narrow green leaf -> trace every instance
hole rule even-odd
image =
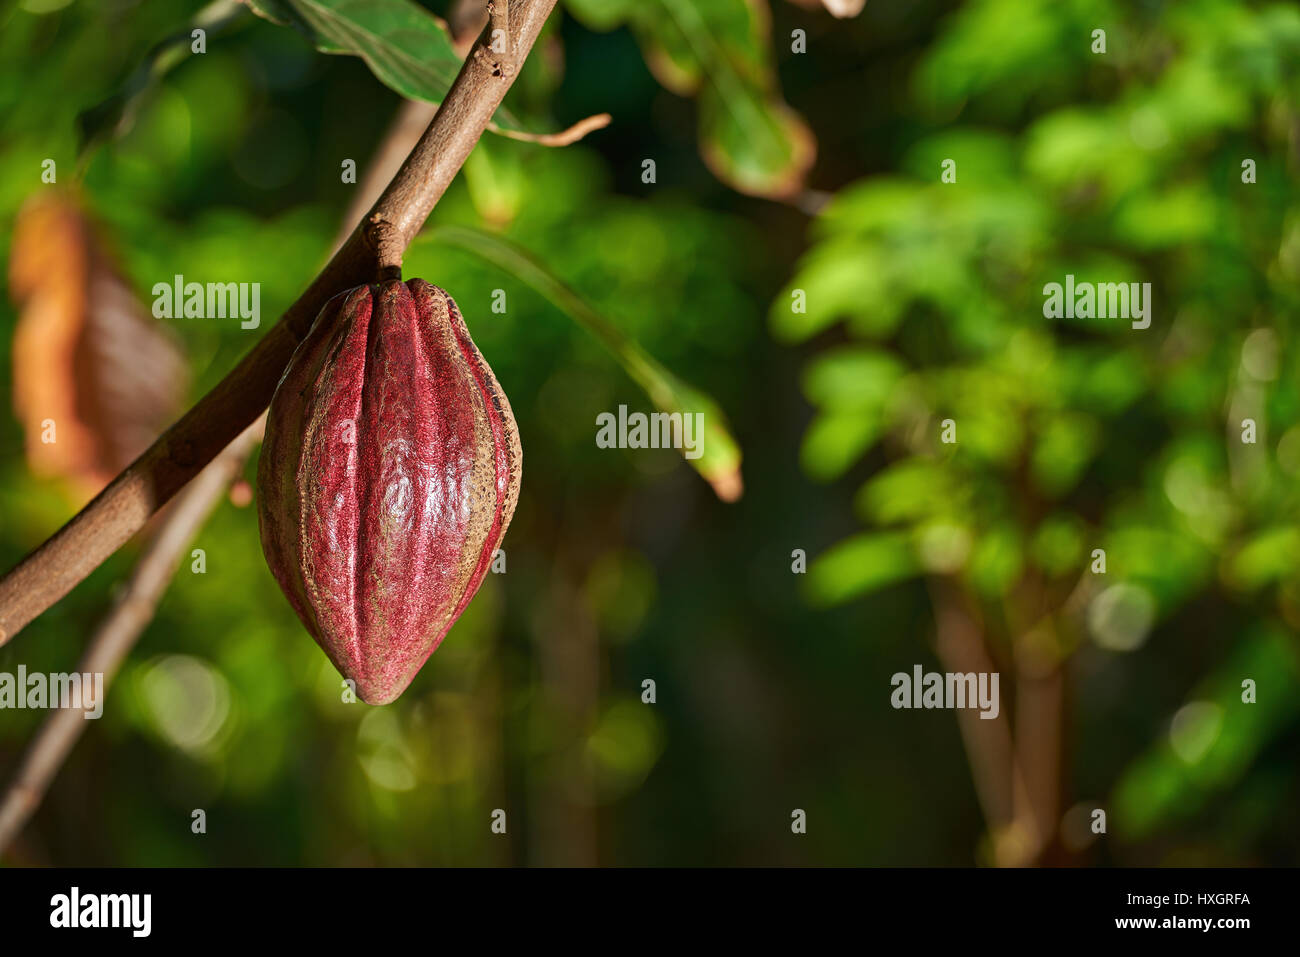
[[[726,501],[734,501],[742,495],[741,449],[729,429],[722,410],[711,397],[677,378],[527,251],[502,238],[465,227],[439,226],[427,231],[417,241],[439,242],[460,248],[524,281],[601,342],[646,393],[657,408],[668,413],[703,414],[704,429],[701,457],[686,460],[710,483],[718,497]]]
[[[879,413],[873,410],[825,411],[816,417],[806,431],[800,449],[800,462],[806,473],[816,481],[828,482],[840,477],[874,445],[881,435],[881,422]]]

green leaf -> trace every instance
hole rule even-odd
[[[657,408],[668,413],[703,414],[704,430],[700,456],[686,461],[709,482],[720,499],[733,502],[742,495],[741,449],[729,429],[724,412],[710,396],[677,378],[527,251],[497,236],[464,227],[439,226],[422,234],[418,241],[442,242],[465,250],[527,283],[595,337],[618,360],[630,377],[642,387]]]
[[[889,255],[874,242],[843,238],[820,245],[802,261],[798,272],[787,288],[773,302],[768,314],[773,334],[784,342],[802,342],[845,318],[852,318],[863,334],[886,335],[897,325],[905,304],[893,288]]]
[[[923,105],[948,116],[970,98],[980,97],[989,109],[1013,114],[1025,100],[1055,87],[1077,72],[1077,62],[1089,55],[1085,43],[1070,43],[1074,36],[1088,37],[1082,26],[1099,17],[1108,22],[1103,11],[1080,12],[1092,5],[1038,0],[989,0],[961,5],[920,62],[913,81]]]
[[[691,94],[708,79],[713,58],[725,61],[746,83],[761,86],[769,80],[768,54],[769,32],[766,18],[760,5],[744,0],[693,0],[687,9],[676,0],[659,0],[653,4],[644,4],[635,23],[647,49],[647,58],[665,86],[684,94]],[[659,73],[665,67],[679,82]]]
[[[824,408],[846,411],[883,408],[905,370],[901,362],[889,353],[864,347],[843,347],[826,352],[811,363],[805,373],[803,383],[805,395],[814,403]]]
[[[457,55],[444,23],[408,0],[246,0],[256,13],[277,23],[291,25],[303,32],[321,53],[359,55],[379,80],[406,98],[440,102],[461,67],[462,58]]]
[[[946,159],[958,159],[956,173],[958,184],[977,183],[982,187],[995,183],[1015,182],[1020,174],[1015,142],[1002,133],[990,130],[970,129],[955,129],[946,131],[924,139],[907,151],[902,163],[903,169],[923,182],[934,181]]]
[[[920,568],[911,539],[907,534],[891,532],[887,533],[864,533],[841,542],[816,559],[809,568],[804,589],[809,603],[824,607],[842,603],[919,574]]]
[[[823,409],[807,429],[801,448],[801,464],[809,476],[819,481],[830,481],[840,476],[876,443],[885,427],[885,406],[904,370],[900,362],[888,353],[867,348],[845,347],[828,352],[813,362],[805,373],[803,385],[808,399]]]
[[[798,193],[815,157],[816,141],[807,124],[779,97],[777,77],[771,63],[769,16],[764,6],[747,0],[659,0],[639,5],[626,0],[569,0],[568,8],[592,29],[607,30],[627,21],[637,37],[649,68],[664,87],[682,96],[698,96],[700,149],[704,160],[717,177],[742,193],[782,199]]]
[[[808,126],[776,94],[776,80],[769,59],[766,25],[759,21],[753,5],[742,0],[711,0],[706,4],[682,0],[657,0],[661,11],[638,18],[637,27],[642,36],[648,33],[663,51],[668,68],[657,71],[666,85],[683,93],[699,85],[700,146],[705,161],[718,177],[741,192],[766,197],[788,197],[798,192],[815,157],[815,140]]]
[[[764,197],[786,197],[796,194],[802,187],[804,178],[815,157],[816,145],[812,132],[796,112],[776,98],[762,96],[753,89],[742,87],[729,91],[716,85],[702,90],[699,98],[701,152],[706,163],[717,177],[741,192]]]
[[[990,598],[996,598],[1005,594],[1019,576],[1023,565],[1024,556],[1017,528],[1009,524],[1003,524],[980,535],[966,572],[976,588]]]
[[[962,507],[964,499],[955,485],[950,471],[937,462],[915,458],[889,465],[864,484],[858,493],[855,504],[859,512],[869,520],[885,524],[897,522],[913,522],[939,514],[950,513]]]
[[[867,410],[825,412],[813,420],[804,436],[800,452],[801,465],[810,477],[818,481],[830,481],[842,475],[875,444],[881,433],[880,415]]]
[[[589,28],[598,31],[606,31],[614,29],[620,25],[634,13],[637,7],[637,0],[565,0],[565,9]]]
[[[922,184],[894,178],[873,178],[848,185],[840,190],[819,214],[814,223],[814,232],[821,237],[840,235],[877,235],[884,232],[905,232],[930,217],[927,207],[928,189]]]
[[[1027,133],[1024,160],[1026,169],[1034,178],[1054,187],[1079,187],[1103,183],[1108,194],[1118,194],[1133,188],[1148,175],[1149,159],[1146,154],[1135,154],[1115,133],[1117,125],[1113,116],[1072,108],[1049,113],[1034,124]]]
[[[1209,190],[1197,184],[1184,184],[1156,193],[1143,193],[1132,198],[1121,206],[1116,216],[1115,237],[1143,250],[1150,250],[1185,246],[1205,241],[1222,231],[1223,225],[1215,199]]]
[[[1300,530],[1293,526],[1282,526],[1266,530],[1252,538],[1225,564],[1224,577],[1237,586],[1247,590],[1253,590],[1274,581],[1293,575],[1300,564]]]
[[[455,50],[445,23],[409,0],[244,0],[256,14],[278,24],[291,26],[303,33],[319,51],[330,54],[356,55],[362,58],[376,78],[404,98],[440,104],[464,62]],[[520,122],[503,107],[497,110],[496,118],[506,130],[521,130]]]

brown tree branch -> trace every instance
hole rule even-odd
[[[5,850],[35,812],[61,766],[88,724],[84,712],[102,705],[107,688],[142,631],[152,619],[159,602],[189,546],[233,480],[238,476],[262,433],[262,418],[233,441],[208,467],[203,470],[167,508],[165,516],[112,609],[94,635],[77,669],[82,674],[103,674],[100,700],[87,702],[83,688],[83,708],[55,708],[30,744],[18,771],[0,803],[0,855]]]
[[[379,200],[305,292],[232,371],[68,523],[0,580],[0,646],[63,596],[145,525],[146,521],[265,410],[295,348],[326,301],[339,292],[398,271],[406,249],[486,128],[554,5],[556,0],[513,0],[510,13],[510,75],[500,69],[502,56],[491,52],[489,30],[481,34],[428,129]]]
[[[612,118],[610,113],[601,113],[587,117],[560,131],[544,134],[526,133],[505,129],[496,129],[495,132],[502,137],[549,147],[563,147],[581,140],[589,133],[609,125]]]

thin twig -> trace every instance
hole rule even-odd
[[[187,486],[168,508],[123,591],[95,633],[77,669],[82,674],[103,674],[103,682],[98,700],[85,700],[88,690],[83,689],[83,708],[55,708],[31,743],[18,770],[0,805],[0,855],[20,832],[36,809],[88,723],[84,713],[101,707],[109,685],[132,646],[153,617],[158,604],[187,549],[233,480],[239,475],[262,431],[264,418],[248,428]]]
[[[528,133],[499,128],[494,131],[504,137],[549,147],[563,147],[583,139],[588,133],[607,127],[613,119],[609,113],[601,113],[589,116],[567,128],[553,133],[544,134]]]
[[[471,52],[428,129],[379,200],[305,292],[233,370],[63,528],[0,580],[0,646],[63,596],[144,526],[148,519],[265,410],[294,349],[326,302],[341,291],[399,270],[404,252],[486,128],[518,71],[507,77],[493,71],[498,58],[487,46],[491,35],[485,30]],[[515,0],[511,9],[509,47],[517,66],[529,52],[556,0]]]

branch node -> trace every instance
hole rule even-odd
[[[363,237],[368,247],[373,251],[377,266],[376,273],[379,281],[400,277],[405,245],[396,226],[384,217],[383,213],[374,213],[369,216],[363,231]]]

